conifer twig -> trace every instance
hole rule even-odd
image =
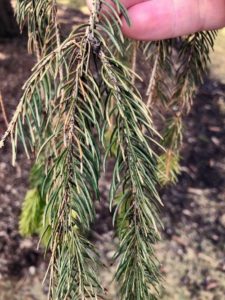
[[[8,127],[9,123],[5,108],[4,102],[3,99],[1,92],[0,93],[0,106],[2,111],[3,117],[6,127]]]
[[[137,60],[137,56],[138,42],[134,41],[133,43],[132,56],[132,61],[131,66],[133,74],[132,75],[132,82],[133,86],[135,84],[136,74]]]
[[[159,62],[160,48],[158,45],[157,50],[154,59],[154,64],[152,69],[151,74],[149,81],[149,83],[146,94],[148,97],[147,102],[147,106],[149,109],[152,103],[152,99],[154,92],[155,83],[156,83],[157,70]]]
[[[12,132],[14,129],[18,119],[18,117],[20,114],[22,110],[23,103],[23,99],[22,98],[17,106],[16,110],[11,120],[8,124],[7,130],[6,130],[4,134],[1,138],[0,143],[0,148],[2,148],[3,147],[5,142],[8,137]]]

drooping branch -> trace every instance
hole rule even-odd
[[[75,28],[67,39],[62,42],[57,21],[55,0],[17,0],[17,17],[21,26],[28,20],[29,48],[38,52],[39,60],[24,87],[24,92],[17,109],[0,144],[0,148],[8,136],[12,137],[13,159],[14,161],[19,137],[28,156],[33,152],[44,167],[44,179],[39,188],[39,196],[44,198],[44,223],[42,237],[47,239],[47,245],[52,253],[49,266],[50,278],[49,298],[54,300],[69,299],[99,299],[104,292],[97,276],[98,259],[93,246],[87,239],[87,235],[95,218],[94,201],[99,198],[98,182],[100,175],[101,163],[100,142],[105,150],[105,160],[111,152],[116,156],[109,198],[114,222],[119,238],[118,250],[115,256],[119,261],[116,276],[122,300],[143,300],[156,299],[161,278],[159,264],[155,256],[154,247],[159,238],[159,228],[161,224],[158,212],[162,205],[158,192],[158,182],[176,177],[177,160],[176,160],[182,139],[182,116],[188,109],[195,79],[201,77],[208,58],[208,44],[212,45],[213,36],[203,33],[184,39],[184,48],[178,51],[178,58],[184,61],[176,71],[176,93],[171,96],[164,79],[169,74],[174,74],[171,59],[172,49],[169,40],[146,44],[144,50],[152,66],[148,89],[149,108],[145,104],[135,85],[137,48],[134,49],[131,69],[127,67],[122,59],[127,45],[132,45],[124,39],[121,29],[121,13],[129,24],[126,11],[118,0],[113,1],[113,6],[104,0],[94,0],[89,22]],[[164,127],[162,139],[155,129],[151,113],[155,99],[159,102],[169,116],[169,120]],[[110,132],[109,142],[104,138]],[[198,45],[202,45],[203,57]],[[159,148],[163,155],[158,156]],[[108,8],[107,13],[101,7]]]

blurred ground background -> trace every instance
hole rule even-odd
[[[185,121],[185,135],[182,153],[182,170],[178,184],[161,191],[165,206],[161,213],[165,227],[162,233],[162,240],[157,247],[157,254],[162,265],[165,289],[162,293],[161,300],[225,300],[225,157],[225,30],[220,30],[214,52],[211,56],[212,63],[209,69],[209,73],[204,84],[199,90],[194,102],[192,111]],[[42,281],[47,265],[47,258],[43,259],[43,249],[37,250],[38,238],[24,239],[18,234],[18,218],[20,211],[20,206],[27,188],[27,180],[30,164],[25,157],[23,151],[19,149],[18,160],[15,169],[10,164],[11,158],[10,145],[8,142],[5,148],[0,151],[0,300],[46,300],[47,285],[42,285]],[[7,116],[11,117],[21,94],[21,87],[28,76],[35,61],[34,57],[27,54],[26,39],[22,38],[0,41],[0,88],[6,107]],[[107,267],[101,271],[103,284],[108,291],[107,300],[118,300],[115,287],[111,282],[115,266],[111,264],[116,242],[112,229],[106,201],[109,174],[101,181],[102,203],[97,207],[98,215],[93,238],[102,260]],[[85,17],[87,10],[82,1],[78,4],[73,3],[68,6],[67,0],[63,0],[59,12],[62,29],[65,34],[73,24],[80,22]],[[2,114],[0,112],[0,136],[6,130]]]

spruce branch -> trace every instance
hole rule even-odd
[[[168,106],[169,117],[167,123],[166,129],[164,133],[164,143],[166,150],[165,155],[162,155],[159,164],[161,182],[163,185],[171,182],[173,183],[177,181],[177,176],[180,172],[179,163],[180,157],[179,153],[181,148],[183,137],[182,138],[183,133],[182,124],[184,116],[188,114],[191,108],[195,91],[198,84],[203,82],[203,80],[208,63],[210,59],[209,57],[210,51],[213,47],[214,41],[216,34],[215,30],[210,32],[198,32],[183,39],[178,48],[178,52],[177,54],[179,67],[177,69],[174,73],[175,85],[174,91]],[[164,167],[163,166],[163,161],[165,162]]]
[[[147,92],[148,100],[147,102],[149,107],[153,97],[159,101],[153,103],[156,105],[165,124],[162,134],[163,136],[163,145],[166,152],[159,156],[158,175],[162,185],[177,182],[177,176],[180,172],[179,164],[180,158],[180,150],[182,142],[182,119],[190,110],[197,85],[203,81],[204,76],[209,60],[209,55],[210,51],[213,47],[216,32],[199,32],[183,38],[165,41],[143,43],[143,52],[146,58],[152,64],[152,71]]]
[[[170,79],[172,74],[173,64],[171,57],[172,57],[172,40],[163,40],[165,41],[147,42],[142,42],[141,47],[145,58],[151,66],[151,71],[148,85],[146,93],[147,99],[147,105],[150,109],[153,101],[153,100],[158,101],[157,105],[158,104],[162,104],[163,106],[167,105],[171,97],[170,93],[171,87],[170,88],[171,83]]]
[[[27,25],[28,35],[28,51],[36,53],[38,61],[48,53],[56,46],[57,42],[57,30],[58,24],[56,19],[57,7],[55,0],[17,0],[16,5],[16,11],[17,21],[20,26],[21,32],[25,24]]]
[[[38,156],[45,150],[47,169],[47,173],[44,183],[47,189],[45,216],[45,225],[51,229],[51,235],[48,243],[52,251],[52,258],[50,262],[51,286],[49,297],[55,299],[64,299],[68,298],[79,299],[96,298],[101,287],[98,282],[95,272],[96,262],[93,247],[84,237],[89,229],[94,217],[93,199],[99,197],[98,187],[99,169],[99,154],[98,147],[95,141],[95,126],[99,132],[99,119],[102,115],[98,86],[89,69],[89,61],[94,41],[95,20],[97,16],[96,11],[91,14],[90,23],[78,29],[61,45],[59,39],[57,48],[47,54],[45,53],[33,70],[32,74],[24,86],[24,93],[16,112],[3,138],[3,142],[9,134],[14,135],[13,144],[13,152],[16,152],[17,134],[20,135],[26,152],[29,157],[29,149],[38,151]],[[28,17],[34,13],[33,6],[26,6]],[[62,78],[62,69],[65,75],[62,83]],[[38,15],[44,12],[38,11]]]
[[[178,51],[178,58],[182,61],[176,71],[177,77],[175,91],[172,96],[164,79],[166,75],[175,74],[171,59],[172,53],[171,41],[161,41],[142,44],[144,51],[152,67],[147,93],[148,101],[147,106],[135,86],[137,51],[137,46],[124,39],[121,28],[121,14],[130,24],[126,11],[119,0],[114,0],[113,5],[104,0],[94,0],[89,22],[74,29],[65,41],[61,41],[56,12],[57,8],[55,0],[17,0],[17,17],[21,27],[27,22],[29,35],[29,48],[37,51],[39,59],[24,87],[24,92],[16,111],[0,143],[0,148],[7,137],[11,135],[14,161],[19,137],[28,156],[34,153],[38,162],[45,166],[43,180],[27,199],[24,205],[25,219],[28,212],[33,217],[22,227],[25,233],[31,232],[40,221],[36,214],[40,209],[40,201],[44,198],[44,208],[41,207],[44,223],[43,239],[47,237],[46,244],[52,253],[49,265],[50,282],[49,299],[59,300],[66,299],[99,299],[104,292],[97,277],[98,259],[93,245],[88,241],[87,237],[95,218],[94,202],[99,198],[98,182],[101,168],[100,141],[105,149],[105,161],[111,152],[116,156],[109,198],[114,221],[119,237],[119,246],[115,257],[119,262],[115,277],[120,288],[120,295],[123,300],[144,300],[157,299],[161,276],[159,263],[155,257],[154,246],[160,237],[159,232],[160,220],[158,213],[162,204],[158,192],[158,183],[175,180],[178,170],[178,158],[182,137],[182,117],[188,112],[194,87],[197,81],[202,79],[209,53],[209,49],[213,44],[214,33],[199,33],[183,39],[183,46]],[[167,121],[163,133],[163,140],[154,127],[152,114],[153,102],[158,96],[161,107],[165,108]],[[132,67],[128,68],[122,58],[127,49],[131,49],[133,45]],[[158,156],[159,148],[167,150]],[[29,199],[35,199],[34,207]],[[106,14],[103,7],[107,7]]]
[[[116,257],[119,257],[119,265],[117,270],[116,277],[120,287],[121,299],[155,299],[154,293],[156,292],[160,279],[159,267],[154,254],[154,245],[159,238],[158,226],[161,224],[157,214],[158,209],[162,204],[156,189],[157,183],[157,176],[156,172],[157,160],[157,156],[150,145],[157,144],[157,133],[154,128],[147,108],[141,99],[140,95],[132,84],[132,72],[121,64],[113,57],[108,57],[104,52],[100,52],[100,59],[102,63],[102,68],[101,72],[108,92],[107,95],[106,112],[109,119],[112,114],[115,115],[116,122],[114,130],[111,137],[111,141],[105,153],[110,153],[115,144],[117,145],[116,152],[116,160],[110,193],[110,199],[111,207],[115,206],[114,220],[120,219],[118,231],[119,232],[120,244]],[[122,193],[119,203],[114,202],[118,193]],[[111,102],[115,104],[112,106],[107,103]],[[112,110],[108,110],[111,106]]]
[[[99,90],[94,78],[92,77],[89,69],[92,47],[95,40],[95,21],[97,17],[96,6],[91,15],[89,24],[79,30],[79,28],[72,38],[78,38],[77,45],[71,50],[73,55],[66,68],[68,75],[63,87],[65,100],[62,109],[57,118],[58,119],[63,116],[64,122],[63,129],[59,124],[59,135],[54,139],[64,141],[56,151],[59,159],[54,162],[51,168],[51,173],[47,175],[54,184],[49,188],[48,204],[46,210],[50,209],[52,218],[49,220],[53,233],[51,239],[52,257],[51,262],[51,297],[54,299],[63,299],[68,297],[74,299],[97,299],[101,287],[99,283],[95,272],[96,262],[93,246],[88,242],[84,235],[89,231],[91,222],[93,222],[95,213],[93,203],[93,199],[99,197],[98,184],[100,169],[100,157],[98,146],[95,141],[94,127],[99,133],[99,128],[98,121],[103,117],[102,112],[101,104],[99,100]]]
[[[209,54],[211,49],[213,49],[214,42],[216,35],[216,31],[208,31],[204,32],[199,32],[189,36],[185,38],[180,45],[178,52],[178,57],[180,65],[176,73],[176,89],[172,98],[173,102],[175,103],[184,114],[189,112],[192,104],[192,99],[198,83],[202,83],[207,67],[208,63],[210,60]]]
[[[160,276],[153,252],[152,246],[159,237],[156,224],[159,221],[157,217],[157,206],[161,203],[156,188],[157,183],[156,170],[156,154],[148,144],[157,143],[155,139],[155,131],[148,111],[141,100],[139,93],[131,83],[133,72],[124,66],[113,54],[114,49],[122,54],[124,50],[124,41],[121,29],[118,24],[122,12],[127,19],[126,12],[120,2],[115,1],[116,7],[109,6],[110,16],[99,19],[102,14],[99,7],[107,2],[94,1],[89,23],[76,28],[62,44],[52,51],[42,44],[43,54],[24,87],[24,94],[4,138],[9,134],[14,134],[13,152],[16,152],[17,134],[21,137],[25,150],[29,156],[29,148],[40,156],[44,151],[46,158],[46,175],[42,189],[47,191],[44,217],[45,227],[51,231],[48,244],[52,252],[50,263],[50,286],[49,299],[80,299],[97,298],[101,288],[96,275],[96,257],[93,247],[85,237],[95,216],[93,200],[99,197],[98,184],[100,169],[100,156],[96,138],[96,132],[102,142],[106,126],[101,131],[98,120],[110,120],[111,115],[115,115],[116,125],[111,139],[116,139],[118,160],[113,175],[124,176],[123,181],[118,178],[117,189],[114,178],[111,190],[111,203],[121,187],[130,194],[129,199],[125,197],[125,203],[129,204],[128,210],[125,214],[126,229],[132,228],[128,240],[124,240],[124,224],[120,229],[121,241],[118,254],[121,258],[116,277],[121,283],[121,297],[128,299],[148,299],[153,296],[151,287],[157,284]],[[30,1],[25,1],[19,9],[26,12],[21,21],[35,14],[44,22],[46,16],[37,4],[35,8]],[[34,17],[29,25],[33,40],[41,44],[42,36],[46,40],[47,32],[42,28],[43,23],[37,24]],[[92,54],[100,64],[100,73],[93,77],[90,60]],[[124,262],[131,256],[137,272],[133,274],[129,260],[127,266],[129,272],[122,272]],[[46,5],[47,16],[53,7]],[[135,254],[130,247],[125,249],[125,243],[135,248]],[[63,72],[63,84],[59,85]],[[97,79],[103,82],[98,86]],[[101,98],[106,100],[104,107]],[[130,285],[135,287],[128,291]],[[143,134],[143,126],[147,131]],[[50,24],[52,19],[46,19]],[[112,102],[109,107],[107,102]]]

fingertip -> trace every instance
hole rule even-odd
[[[128,26],[124,18],[122,18],[122,29],[124,34],[128,37],[139,40],[160,40],[190,34],[204,30],[211,30],[220,28],[225,25],[225,0],[190,0],[186,1],[182,0],[150,0],[152,1],[141,2],[129,8],[128,9],[128,14],[131,22],[131,26]]]
[[[154,1],[152,2],[147,1],[133,6],[128,9],[128,14],[130,19],[131,25],[129,26],[124,18],[122,18],[122,30],[125,35],[133,39],[140,40],[155,40],[167,38],[173,30],[173,25],[174,25],[173,21],[171,17],[172,13],[172,8],[168,5],[162,7],[158,1],[158,3]]]

